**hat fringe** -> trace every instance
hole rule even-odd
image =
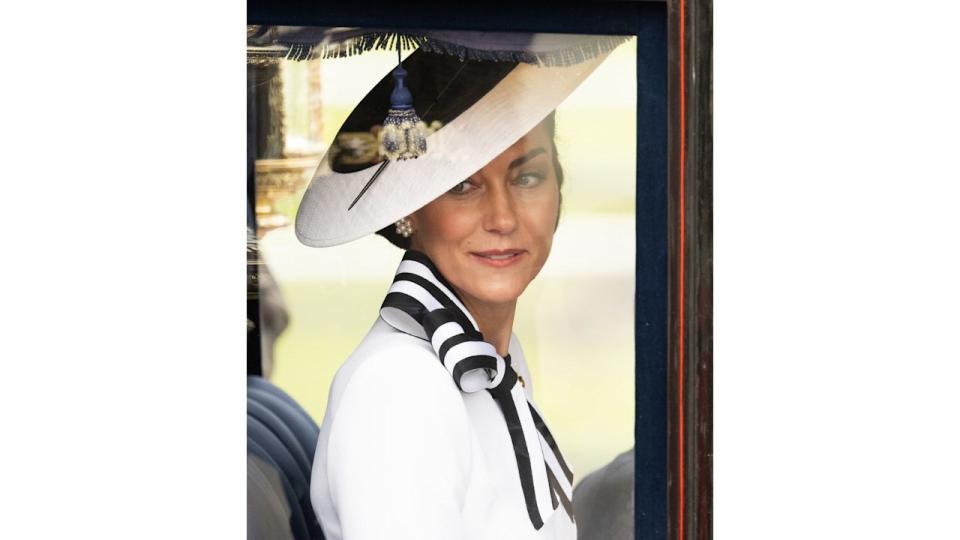
[[[289,47],[285,59],[296,61],[311,60],[319,58],[340,58],[353,56],[373,50],[396,50],[397,48],[411,50],[418,48],[426,41],[426,37],[394,32],[374,32],[364,34],[342,41],[324,43],[278,42],[282,46]]]
[[[427,38],[420,47],[425,51],[445,54],[455,56],[462,61],[481,61],[518,62],[552,67],[574,65],[589,60],[613,50],[618,46],[628,40],[631,36],[597,36],[597,39],[557,50],[537,52],[510,50],[490,50],[473,48],[433,38]]]
[[[324,42],[274,41],[275,48],[248,52],[249,61],[256,61],[258,54],[268,58],[302,61],[320,58],[344,58],[375,50],[417,49],[454,56],[463,61],[518,62],[552,67],[574,65],[607,53],[628,40],[631,36],[597,36],[591,40],[585,40],[571,46],[550,51],[492,50],[476,48],[422,35],[383,31],[365,33],[342,40]]]

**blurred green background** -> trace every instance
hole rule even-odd
[[[634,445],[634,352],[633,319],[635,225],[635,39],[615,50],[608,59],[557,111],[557,145],[566,178],[563,213],[551,256],[542,272],[520,299],[514,330],[525,351],[533,379],[535,399],[579,479]],[[376,320],[381,302],[402,254],[382,238],[372,236],[341,246],[322,249],[306,248],[296,240],[291,225],[268,231],[261,240],[261,253],[278,283],[289,314],[289,325],[276,342],[271,380],[292,395],[320,424],[325,410],[329,385],[335,372]],[[381,52],[351,58],[319,60],[320,100],[322,144],[327,146],[353,106],[373,84],[396,64],[396,53]],[[289,144],[318,131],[317,119],[307,114],[310,93],[303,89],[309,63],[284,62],[281,68],[284,86],[284,124]],[[302,191],[275,203],[275,209],[293,219]]]

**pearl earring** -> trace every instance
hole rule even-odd
[[[405,238],[409,238],[413,232],[413,228],[412,224],[408,218],[402,218],[395,223],[397,233]]]

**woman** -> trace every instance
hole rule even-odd
[[[599,63],[618,41],[584,47],[581,40],[561,52],[579,51],[578,62],[547,67],[514,62],[483,62],[418,51],[403,62],[406,71],[384,80],[366,96],[341,129],[337,147],[329,153],[306,193],[297,218],[297,235],[306,245],[333,245],[376,231],[406,250],[373,328],[340,369],[332,385],[313,467],[311,498],[327,539],[577,538],[571,501],[573,476],[533,400],[530,377],[522,351],[512,329],[517,299],[547,261],[559,216],[562,175],[554,142],[553,110]],[[351,133],[366,132],[383,115],[388,93],[392,110],[420,100],[425,120],[443,126],[425,138],[426,153],[414,159],[365,162],[349,152]]]

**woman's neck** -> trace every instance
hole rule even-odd
[[[461,291],[457,291],[463,301],[464,305],[476,321],[478,326],[486,341],[494,346],[498,354],[505,357],[509,352],[509,346],[512,334],[512,328],[516,307],[516,300],[500,304],[493,304],[476,301],[467,296],[463,295]]]

